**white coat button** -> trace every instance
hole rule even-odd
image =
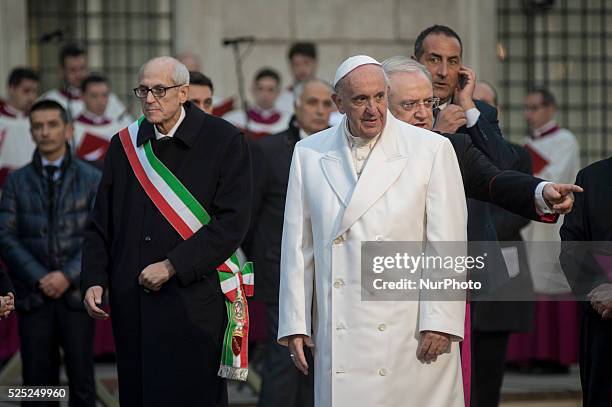
[[[376,235],[375,238],[376,241],[381,241],[383,240],[383,236],[381,235]]]
[[[342,330],[346,329],[346,327],[343,323],[339,323],[336,325],[336,329],[338,330]]]
[[[359,161],[363,161],[364,159],[364,157],[362,156],[358,156],[357,159]]]
[[[345,374],[346,372],[346,370],[342,368],[337,368],[336,373],[337,374]]]
[[[334,282],[333,286],[338,289],[342,287],[344,284],[343,280],[339,279]]]
[[[386,329],[386,324],[382,323],[380,325],[379,323],[378,330],[381,331],[385,331]]]
[[[379,375],[382,376],[386,376],[388,373],[387,369],[383,368],[379,370]]]
[[[335,239],[334,239],[333,243],[336,245],[342,244],[344,240],[343,236],[340,236]]]

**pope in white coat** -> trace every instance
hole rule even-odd
[[[286,203],[282,243],[278,338],[280,343],[287,344],[295,364],[305,374],[312,374],[303,355],[303,345],[314,347],[315,405],[319,407],[382,407],[386,406],[451,407],[464,405],[458,342],[463,336],[465,301],[362,301],[360,270],[362,241],[466,241],[467,213],[461,177],[455,154],[448,140],[432,132],[409,125],[394,118],[387,110],[387,85],[380,63],[368,56],[356,56],[345,60],[336,73],[334,102],[345,116],[340,125],[311,136],[297,143],[292,160]]]

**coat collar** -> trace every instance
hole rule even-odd
[[[206,114],[196,107],[188,100],[183,106],[185,110],[185,118],[179,126],[174,136],[175,138],[181,140],[190,149],[195,143],[202,127]],[[140,125],[137,137],[137,146],[143,145],[146,141],[156,139],[153,125],[145,119]]]
[[[323,170],[327,180],[340,200],[346,206],[337,235],[341,235],[347,230],[386,192],[397,179],[406,165],[408,156],[400,152],[398,135],[401,131],[399,121],[393,117],[391,113],[387,111],[387,121],[379,140],[371,154],[360,178],[357,178],[350,149],[344,135],[345,117],[333,136],[335,138],[333,147],[322,159]]]
[[[62,178],[72,161],[72,157],[70,145],[66,142],[66,152],[63,160],[60,167],[60,172]],[[32,163],[35,170],[38,175],[43,176],[43,171],[42,158],[38,150],[39,149],[35,149],[33,154]]]
[[[350,148],[344,134],[344,129],[346,118],[345,116],[340,124],[335,128],[335,132],[332,135],[333,138],[331,147],[322,158],[322,168],[325,176],[331,187],[345,207],[348,206],[353,190],[357,182],[356,172],[351,153]]]
[[[293,148],[294,145],[299,141],[300,141],[300,128],[295,115],[294,115],[290,118],[287,134],[286,132],[288,145],[289,145]]]

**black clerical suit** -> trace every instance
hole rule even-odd
[[[612,403],[612,319],[604,319],[591,305],[585,297],[591,290],[601,284],[612,283],[612,277],[602,269],[594,258],[593,253],[606,253],[606,257],[612,256],[612,217],[608,211],[612,200],[612,157],[589,165],[577,174],[576,183],[584,189],[583,193],[575,194],[574,210],[565,216],[563,225],[560,231],[562,242],[562,249],[560,259],[563,270],[574,293],[580,298],[587,301],[582,302],[580,346],[580,372],[584,407],[609,407]]]
[[[138,147],[150,139],[154,153],[210,214],[211,221],[186,240],[182,239],[147,196],[134,174],[117,134],[113,137],[105,161],[105,167],[90,225],[87,229],[83,263],[83,290],[98,285],[109,290],[111,316],[117,351],[120,403],[127,406],[227,406],[226,384],[217,374],[221,358],[222,342],[227,320],[224,298],[216,270],[240,245],[248,229],[251,206],[251,167],[249,149],[242,133],[228,122],[203,112],[188,101],[184,105],[185,117],[170,140],[156,140],[153,125],[145,119],[140,125],[137,138]],[[157,292],[147,292],[137,281],[144,267],[165,259],[171,262],[176,272]]]

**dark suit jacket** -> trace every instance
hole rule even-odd
[[[510,169],[518,169],[519,165],[519,158],[515,150],[511,147],[510,143],[505,140],[499,127],[497,108],[478,100],[474,100],[476,107],[480,112],[479,119],[475,125],[469,128],[465,126],[458,129],[456,133],[464,133],[470,135],[475,146],[485,153],[494,164],[499,168],[503,170]]]
[[[534,199],[534,192],[537,185],[543,180],[530,175],[530,159],[528,155],[527,170],[524,165],[520,171],[508,170],[501,170],[479,149],[473,143],[471,138],[465,134],[441,134],[450,140],[456,153],[463,180],[466,197],[472,199],[494,204],[523,217],[537,221],[549,223],[557,220],[558,216],[544,216],[537,213]]]
[[[281,242],[287,186],[292,156],[295,145],[299,140],[299,130],[293,119],[286,131],[263,138],[252,143],[253,169],[255,182],[253,199],[252,222],[251,228],[242,246],[248,258],[253,261],[257,272],[255,295],[257,299],[269,303],[277,303],[279,290]]]
[[[516,168],[518,164],[518,157],[507,141],[503,137],[498,124],[497,110],[491,106],[480,101],[475,101],[476,108],[481,112],[476,124],[470,128],[464,127],[458,129],[457,133],[464,133],[469,135],[473,144],[487,156],[494,165],[503,170]],[[491,218],[489,205],[484,202],[468,198],[467,202],[468,214],[468,241],[485,241],[494,242],[498,240]],[[487,267],[475,278],[483,284],[482,292],[491,292],[508,281],[508,273],[499,248],[488,252]],[[480,255],[474,247],[470,255]]]
[[[138,146],[151,139],[153,150],[162,163],[174,174],[211,216],[211,221],[186,240],[182,239],[147,196],[134,174],[117,134],[113,137],[105,161],[105,167],[84,246],[82,280],[83,291],[97,284],[109,289],[112,322],[117,351],[120,401],[122,405],[184,405],[217,406],[224,393],[224,382],[217,377],[227,312],[216,268],[226,260],[240,245],[248,229],[250,219],[252,184],[250,156],[247,142],[239,130],[224,120],[206,114],[189,102],[184,105],[187,116],[169,141],[156,141],[153,125],[145,120],[140,125],[137,138]],[[156,292],[145,293],[137,281],[141,271],[149,265],[165,259],[171,262],[177,272]],[[180,372],[180,374],[160,374],[160,372]]]
[[[456,152],[463,180],[468,206],[468,240],[475,242],[496,242],[498,238],[491,219],[489,203],[495,204],[520,216],[540,222],[553,223],[557,221],[559,215],[542,215],[537,212],[534,200],[534,192],[537,185],[543,180],[521,172],[512,170],[501,171],[480,149],[476,148],[470,136],[464,134],[456,133],[454,134],[441,134],[450,140]],[[488,244],[486,248],[472,243],[470,248],[473,255],[480,255],[479,251],[486,250],[488,254],[487,261],[487,268],[472,275],[473,279],[483,283],[483,288],[480,293],[491,293],[508,282],[509,279],[506,266],[501,253],[501,248],[495,243]]]
[[[515,299],[526,296],[533,296],[532,284],[524,245],[515,243],[522,241],[520,230],[529,223],[529,220],[495,205],[491,205],[492,220],[502,247],[515,247],[518,253],[520,271],[518,276],[510,280],[502,286],[492,295],[497,298],[483,298],[479,301],[472,304],[472,325],[474,330],[479,331],[512,332],[527,331],[533,328],[533,303],[529,301],[482,301],[486,300],[499,300],[500,298]],[[519,157],[519,170],[527,175],[532,173],[531,157],[525,149],[519,145],[511,144]],[[520,197],[521,193],[520,189],[515,189],[516,197]],[[533,199],[533,191],[530,195]]]

